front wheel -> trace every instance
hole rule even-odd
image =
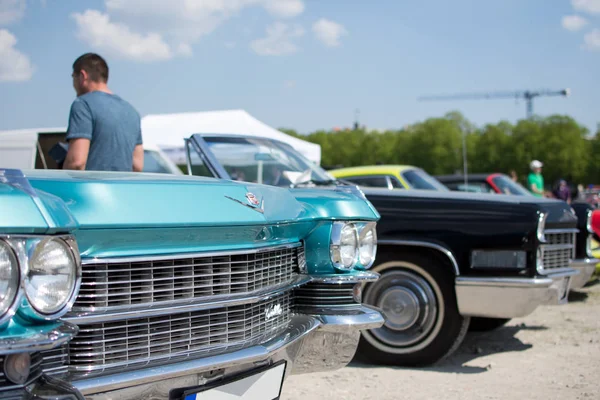
[[[395,260],[388,256],[388,260],[372,269],[382,275],[377,281],[366,285],[363,291],[363,302],[381,308],[386,321],[381,328],[363,331],[358,351],[359,356],[379,363],[407,366],[424,366],[433,364],[445,358],[454,352],[462,342],[469,326],[469,318],[461,316],[458,311],[454,285],[454,275],[449,268],[433,259],[420,255],[401,255]]]

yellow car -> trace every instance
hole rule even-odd
[[[394,189],[414,189],[444,191],[449,191],[449,189],[422,169],[413,166],[405,165],[379,165],[375,166],[368,166],[336,169],[327,171],[337,179],[345,180],[360,186]]]

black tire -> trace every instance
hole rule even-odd
[[[453,353],[461,344],[468,330],[469,318],[461,316],[458,311],[454,285],[455,277],[452,268],[434,257],[430,257],[419,254],[403,253],[385,253],[378,257],[378,264],[371,269],[382,274],[377,282],[367,284],[363,289],[363,302],[382,308],[386,321],[383,327],[362,332],[357,354],[360,359],[378,363],[402,366],[428,366],[441,361]]]
[[[494,330],[499,328],[503,326],[511,320],[509,319],[496,318],[476,317],[472,317],[470,322],[469,331],[481,332],[485,332]]]

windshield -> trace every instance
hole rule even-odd
[[[268,139],[260,138],[236,137],[202,137],[218,162],[226,171],[233,180],[252,182],[284,187],[305,183],[330,182],[336,180],[321,168],[310,161],[290,147]]]
[[[521,185],[513,181],[508,177],[504,175],[497,175],[492,178],[492,181],[503,194],[524,195],[531,195],[531,193]]]
[[[144,157],[143,172],[154,173],[174,173],[164,159],[158,152],[150,150],[144,150]]]
[[[413,169],[402,172],[402,176],[410,186],[414,189],[430,190],[443,191],[449,191],[449,189],[441,183],[421,169]]]

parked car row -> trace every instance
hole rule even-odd
[[[44,396],[52,390],[56,398],[196,398],[197,394],[231,385],[264,390],[265,398],[277,398],[287,374],[338,369],[357,355],[375,362],[423,367],[440,361],[457,349],[469,329],[488,330],[534,311],[540,304],[565,305],[570,289],[584,286],[596,262],[590,248],[592,215],[589,209],[578,210],[561,201],[524,196],[504,196],[454,192],[419,168],[394,166],[325,171],[282,142],[252,136],[194,134],[185,141],[188,176],[177,176],[166,167],[163,174],[149,174],[0,169],[0,203],[13,212],[0,218],[0,283],[8,294],[0,299],[0,355],[5,361],[0,376],[0,394]],[[64,334],[42,335],[51,326]],[[19,347],[9,345],[23,340],[30,345]],[[28,337],[25,326],[39,334]],[[47,157],[44,147],[35,157]]]

